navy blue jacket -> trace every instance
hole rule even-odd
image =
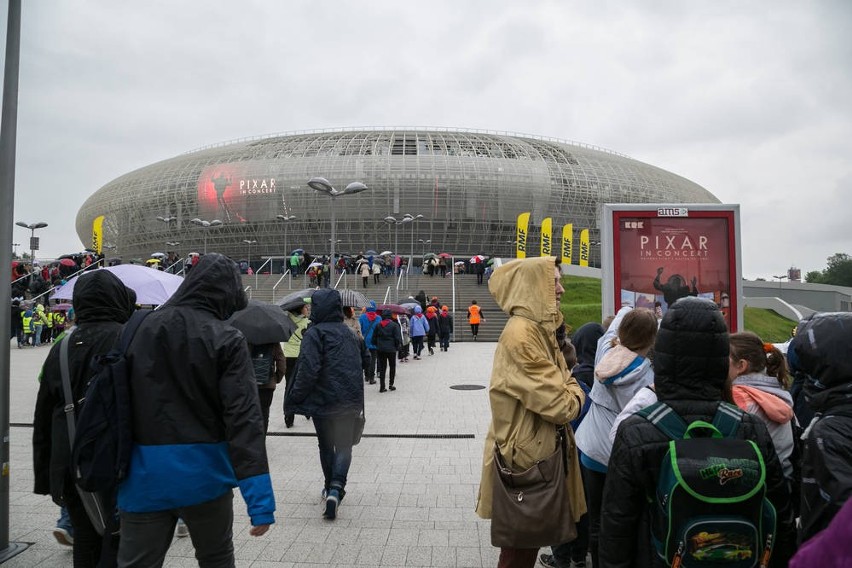
[[[319,417],[328,417],[360,413],[364,407],[364,392],[363,369],[369,358],[369,353],[364,345],[343,322],[342,305],[339,292],[333,289],[320,289],[312,297],[311,325],[304,334],[293,380],[287,389],[285,397],[285,413]]]

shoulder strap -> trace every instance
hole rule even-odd
[[[73,327],[66,331],[61,341],[60,350],[60,369],[64,395],[65,402],[64,411],[66,415],[69,442],[72,452],[76,431],[75,403],[71,387],[68,356],[68,346],[70,342],[70,338],[77,328]]]
[[[735,406],[724,402],[720,402],[713,418],[712,424],[721,434],[724,438],[730,438],[735,435],[743,418],[743,411]]]
[[[665,434],[671,439],[682,439],[687,431],[688,427],[684,420],[670,407],[664,403],[659,401],[637,412],[637,414],[643,417]]]

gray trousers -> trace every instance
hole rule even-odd
[[[223,496],[201,504],[170,510],[145,513],[121,512],[121,533],[118,555],[118,567],[123,568],[159,568],[163,566],[165,556],[171,544],[178,518],[182,518],[188,527],[198,563],[201,568],[235,568],[235,563],[232,536],[233,514],[233,491],[228,491]]]

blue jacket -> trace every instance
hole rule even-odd
[[[364,395],[363,366],[368,361],[369,353],[363,345],[343,322],[342,305],[339,292],[333,289],[320,289],[312,297],[311,325],[305,332],[293,379],[287,389],[285,397],[285,413],[318,417],[326,417],[360,413],[364,407]]]
[[[410,336],[413,337],[423,336],[427,335],[429,327],[429,323],[424,315],[422,315],[422,310],[419,306],[415,308],[415,315],[410,318]]]
[[[369,350],[376,350],[375,335],[375,331],[378,327],[378,325],[382,318],[376,313],[374,307],[371,312],[369,309],[366,313],[359,315],[359,321],[366,346]]]
[[[167,510],[199,504],[220,497],[238,485],[253,526],[274,523],[275,504],[268,466],[263,421],[253,369],[246,341],[242,333],[224,322],[232,313],[247,306],[236,263],[219,254],[213,253],[203,256],[167,303],[147,317],[141,324],[127,353],[130,375],[134,443],[129,474],[119,487],[118,505],[121,510],[141,513]]]

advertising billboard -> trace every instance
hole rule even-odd
[[[274,163],[256,160],[212,165],[204,168],[197,182],[198,215],[205,220],[217,219],[226,224],[274,220],[276,214],[287,209],[286,198],[276,173]]]
[[[739,215],[739,205],[657,204],[608,204],[603,206],[602,233],[603,315],[614,314],[625,304],[654,310],[660,318],[672,303],[681,297],[696,296],[711,300],[719,306],[732,333],[742,329],[742,302]]]

